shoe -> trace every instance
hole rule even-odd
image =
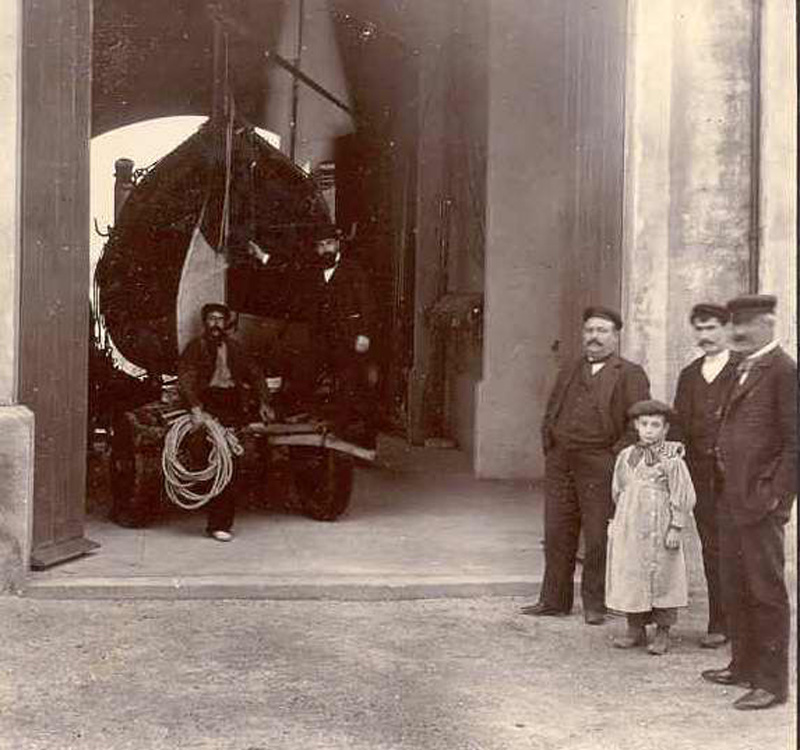
[[[667,653],[669,649],[669,629],[665,627],[658,627],[654,638],[652,642],[648,647],[648,652],[652,655],[663,655]]]
[[[775,705],[781,704],[786,702],[786,697],[782,698],[762,688],[754,688],[733,703],[733,707],[738,710],[759,710],[768,708]]]
[[[721,647],[728,643],[728,637],[722,633],[708,633],[700,639],[700,646],[709,649],[716,649]]]
[[[625,635],[614,638],[612,642],[614,647],[622,649],[628,649],[645,645],[647,640],[645,627],[629,627]]]
[[[706,670],[701,673],[702,678],[707,681],[712,683],[729,686],[751,687],[751,683],[732,671],[729,667],[719,669],[712,669]]]
[[[227,531],[221,530],[215,530],[213,531],[208,531],[207,534],[210,537],[218,541],[223,542],[230,542],[233,538],[233,534]]]
[[[525,606],[520,609],[520,613],[525,615],[540,616],[564,616],[570,613],[547,604],[544,602],[540,601],[532,605]]]
[[[593,625],[602,625],[605,621],[605,615],[603,612],[595,610],[588,610],[584,612],[584,617],[586,624]]]

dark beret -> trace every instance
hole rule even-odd
[[[201,309],[201,317],[203,321],[212,313],[217,312],[226,316],[226,318],[230,318],[231,312],[227,306],[221,303],[205,303]]]
[[[697,319],[704,320],[711,318],[716,318],[720,323],[725,324],[730,320],[730,312],[725,306],[711,303],[699,303],[692,308],[689,321],[693,322]]]
[[[583,313],[583,320],[584,322],[593,317],[603,318],[612,322],[615,324],[616,328],[621,330],[623,326],[622,318],[618,312],[610,308],[602,306],[588,306]]]
[[[628,410],[627,414],[631,419],[642,416],[659,415],[663,415],[668,419],[672,418],[674,413],[669,405],[663,402],[653,399],[639,401],[633,404]]]
[[[774,313],[777,305],[777,299],[774,295],[762,294],[750,294],[738,296],[727,303],[727,308],[731,316],[744,317],[749,317],[760,314],[770,313]]]

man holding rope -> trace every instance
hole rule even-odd
[[[202,307],[203,334],[188,343],[181,355],[178,367],[178,383],[181,394],[189,406],[193,423],[196,428],[215,420],[227,428],[245,424],[246,416],[242,385],[247,384],[253,388],[259,398],[259,415],[264,424],[274,419],[274,412],[269,404],[269,393],[263,372],[238,343],[228,336],[231,320],[231,313],[227,305],[209,302]],[[232,530],[235,512],[235,495],[233,484],[229,484],[209,505],[206,534],[217,541],[226,542],[233,539]]]

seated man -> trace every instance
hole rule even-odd
[[[259,416],[266,423],[275,417],[269,404],[270,396],[264,375],[239,344],[228,336],[231,319],[230,310],[224,304],[210,303],[202,307],[203,334],[189,342],[180,357],[178,368],[178,381],[180,393],[188,404],[195,424],[199,425],[212,417],[227,427],[241,425],[246,421],[242,385],[249,384],[259,397]],[[209,505],[206,534],[219,541],[230,541],[235,511],[235,495],[229,484]]]

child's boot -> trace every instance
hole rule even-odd
[[[644,626],[635,626],[629,625],[625,635],[614,638],[613,643],[614,647],[624,649],[628,649],[645,645],[646,641],[646,632]]]
[[[663,655],[667,653],[669,649],[669,626],[658,626],[653,641],[648,647],[648,652],[653,655]]]

